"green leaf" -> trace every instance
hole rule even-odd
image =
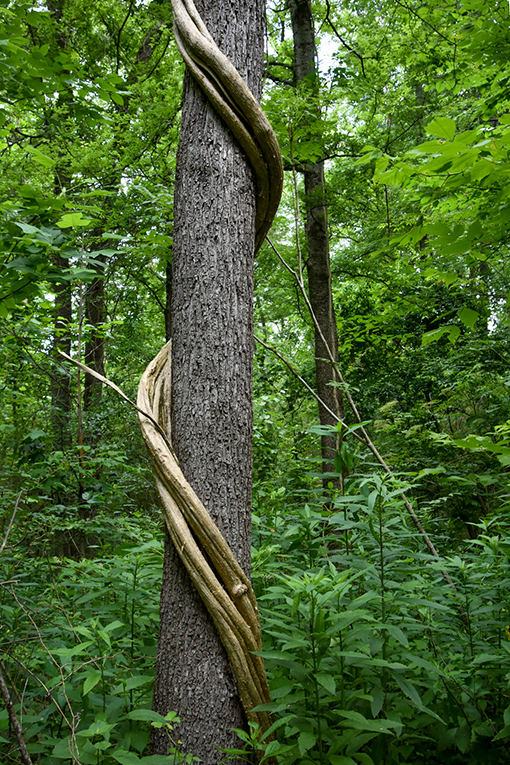
[[[124,626],[124,622],[117,620],[114,621],[105,626],[104,630],[107,632],[113,631],[119,627],[123,627]]]
[[[62,228],[68,228],[77,226],[81,227],[85,227],[90,225],[93,221],[90,219],[85,217],[82,212],[76,212],[72,213],[66,213],[57,221],[56,225]]]
[[[421,347],[424,347],[428,345],[441,339],[445,333],[449,331],[452,327],[442,327],[442,328],[430,331],[422,335]]]
[[[153,682],[153,676],[136,676],[128,679],[125,685],[125,689],[128,691]]]
[[[57,742],[57,743],[54,747],[52,753],[52,757],[59,759],[71,759],[72,757],[69,745],[70,741],[69,736]]]
[[[317,736],[311,732],[305,731],[299,735],[298,740],[298,746],[300,754],[303,755],[310,749],[314,746],[317,740]]]
[[[98,683],[102,677],[101,673],[95,672],[88,675],[85,680],[83,687],[83,695],[86,696]]]
[[[459,319],[470,328],[473,329],[475,324],[479,317],[478,313],[464,306],[459,310],[458,315]]]
[[[164,725],[166,722],[165,717],[151,709],[135,709],[127,714],[128,719],[142,721],[146,721],[162,723]]]
[[[44,154],[38,149],[29,145],[25,145],[24,149],[31,154],[35,162],[43,166],[48,168],[52,168],[56,164],[55,160],[51,158]]]
[[[371,711],[374,718],[378,715],[383,705],[385,696],[384,692],[381,687],[377,686],[372,689],[371,694],[372,694]]]
[[[402,631],[402,630],[394,625],[386,625],[385,628],[391,636],[397,640],[402,645],[407,648],[409,645],[406,635]]]
[[[468,751],[471,743],[471,729],[466,721],[462,721],[455,735],[455,743],[461,752],[464,754]]]
[[[453,140],[455,135],[456,127],[454,120],[444,117],[437,117],[430,123],[425,128],[428,134],[449,140]]]
[[[144,761],[131,751],[115,749],[110,755],[121,765],[139,765]]]
[[[335,694],[336,689],[336,685],[335,680],[333,676],[323,673],[318,673],[315,675],[316,681],[321,685],[328,691],[332,694]]]
[[[23,232],[27,234],[31,234],[40,233],[39,229],[33,226],[21,222],[15,221],[15,225],[19,227]]]
[[[290,720],[294,719],[294,715],[288,715],[284,717],[279,719],[271,725],[269,729],[264,732],[260,737],[260,741],[262,741],[273,733],[277,729],[283,725],[287,724]]]
[[[506,724],[504,728],[500,730],[493,740],[494,741],[502,740],[510,737],[510,724]]]
[[[456,342],[456,341],[460,335],[460,328],[456,325],[452,325],[450,328],[450,333],[449,331],[448,339],[452,344]]]
[[[374,731],[374,732],[392,734],[391,727],[396,727],[398,723],[388,720],[369,720],[359,713],[352,711],[339,711],[339,715],[347,719],[340,724],[359,730]]]

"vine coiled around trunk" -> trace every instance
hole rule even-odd
[[[253,708],[271,701],[262,658],[257,654],[262,648],[259,618],[255,596],[250,582],[216,525],[182,473],[171,444],[170,416],[171,374],[171,344],[167,343],[148,366],[140,382],[137,403],[141,428],[152,462],[169,535],[213,621],[225,648],[236,677],[240,698],[248,720],[258,722],[263,732],[271,726],[271,720],[268,711],[253,712]],[[213,107],[223,119],[245,152],[254,173],[257,192],[255,250],[259,249],[271,225],[280,201],[283,179],[282,161],[278,143],[269,122],[251,91],[230,61],[219,50],[191,0],[172,0],[175,39],[187,67],[206,95]]]

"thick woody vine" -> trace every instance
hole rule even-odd
[[[171,445],[170,420],[168,415],[171,390],[171,355],[169,342],[148,366],[140,382],[137,404],[142,432],[152,461],[169,535],[215,625],[235,673],[240,697],[248,719],[258,723],[265,732],[272,722],[267,711],[254,712],[252,708],[271,701],[262,659],[256,653],[262,649],[257,605],[251,584],[217,527],[183,475]],[[191,0],[172,0],[175,38],[184,61],[217,113],[221,116],[247,155],[255,176],[257,197],[255,248],[260,247],[272,222],[280,201],[283,179],[281,156],[276,138],[268,121],[250,90],[233,65],[219,50]]]

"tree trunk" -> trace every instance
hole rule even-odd
[[[252,174],[243,152],[187,74],[184,88],[182,125],[176,172],[172,277],[172,365],[173,371],[172,440],[183,472],[214,519],[246,573],[250,566],[252,451],[252,321],[255,194]],[[172,545],[167,539],[161,600],[161,620],[154,700],[155,709],[163,714],[175,709],[182,720],[178,733],[184,752],[194,752],[207,765],[219,763],[224,757],[214,746],[231,747],[239,744],[232,727],[246,727],[234,676],[219,638]],[[259,0],[197,1],[198,10],[220,48],[232,61],[258,98],[260,95],[263,53],[264,4]],[[164,731],[153,732],[153,753],[165,754],[169,747]]]
[[[324,163],[321,159],[304,165],[304,176],[306,203],[307,274],[310,303],[321,331],[335,359],[338,360],[338,343],[336,319],[332,295],[328,225],[325,198]],[[318,85],[315,61],[315,38],[312,12],[310,0],[291,0],[290,5],[294,44],[294,85],[308,81],[312,94],[318,90]],[[343,418],[343,404],[341,390],[329,384],[337,378],[320,334],[316,327],[315,332],[315,361],[317,393],[323,402],[338,416]],[[334,436],[322,435],[321,440],[321,452],[324,472],[334,472],[335,468],[332,462],[339,440]],[[336,421],[324,407],[319,405],[320,424],[325,426],[336,425]],[[326,478],[325,487],[330,482]]]
[[[71,410],[71,391],[70,378],[66,371],[62,371],[62,360],[58,351],[70,354],[71,345],[70,324],[72,320],[72,286],[68,280],[55,284],[53,350],[54,363],[51,380],[51,405],[54,448],[62,451],[71,446],[70,414]],[[63,22],[64,0],[50,0],[47,4],[55,22],[56,33],[52,46],[55,57],[61,51],[67,49],[68,39]],[[70,186],[71,176],[62,151],[58,151],[59,158],[54,177],[54,192],[56,197],[65,192]],[[53,263],[61,272],[69,267],[68,260],[58,252],[53,257]],[[69,97],[61,95],[58,104],[65,109]]]
[[[104,337],[102,329],[102,325],[105,319],[104,275],[93,279],[87,287],[85,294],[85,316],[87,324],[93,328],[85,346],[85,352],[84,363],[100,374],[104,376]],[[86,372],[84,390],[84,409],[87,411],[100,404],[102,395],[102,382]],[[104,256],[96,256],[98,260],[104,260]]]
[[[62,351],[69,355],[71,347],[70,326],[72,318],[72,295],[70,282],[63,282],[55,285],[53,350],[54,364],[51,380],[51,403],[53,434],[53,445],[55,449],[63,450],[71,445],[70,418],[71,402],[70,378],[66,371],[62,372],[62,360],[58,352]],[[53,259],[54,265],[62,270],[68,267],[68,261],[59,254],[56,254]]]

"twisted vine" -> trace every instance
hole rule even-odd
[[[140,382],[137,403],[141,428],[152,461],[169,535],[215,625],[235,673],[241,701],[248,719],[258,723],[265,732],[271,725],[270,714],[264,711],[253,712],[253,708],[271,701],[262,658],[254,653],[262,649],[257,603],[251,584],[216,525],[182,473],[171,444],[169,408],[171,389],[171,354],[168,342],[148,366]],[[219,50],[197,11],[192,0],[172,0],[175,38],[181,54],[189,70],[206,95],[213,107],[223,119],[247,155],[255,176],[257,196],[255,250],[260,247],[271,225],[281,197],[283,174],[280,150],[270,124],[250,90],[233,65]]]

